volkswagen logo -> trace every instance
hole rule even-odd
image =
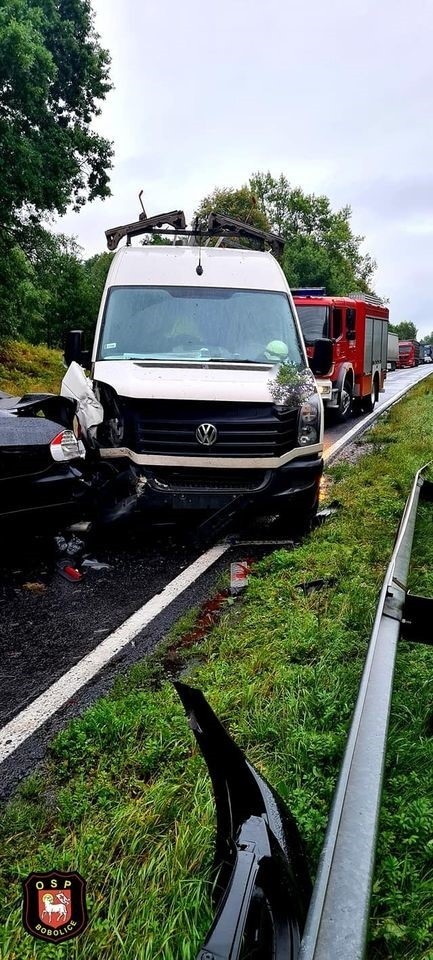
[[[204,446],[212,446],[216,442],[218,434],[216,428],[213,424],[207,423],[201,423],[196,430],[196,437],[199,443]]]

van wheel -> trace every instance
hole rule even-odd
[[[374,412],[373,411],[378,398],[378,381],[376,375],[372,382],[371,391],[370,395],[363,400],[363,408],[366,413]]]
[[[313,499],[307,502],[302,498],[296,499],[279,512],[278,523],[278,529],[280,534],[289,536],[296,540],[303,539],[311,533],[315,516],[317,512],[319,503],[318,490]]]
[[[352,382],[347,376],[344,381],[340,396],[339,406],[335,409],[334,414],[336,420],[341,423],[345,422],[350,416],[352,411],[353,393]]]

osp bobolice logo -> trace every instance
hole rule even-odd
[[[28,933],[45,941],[59,943],[83,933],[88,923],[85,895],[86,882],[77,872],[53,871],[49,873],[31,873],[23,883],[24,898],[23,907],[23,924]]]

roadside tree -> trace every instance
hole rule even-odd
[[[212,209],[238,218],[262,229],[277,232],[287,240],[282,262],[290,286],[325,286],[329,295],[344,295],[356,290],[371,292],[371,284],[376,265],[371,256],[360,251],[364,237],[353,234],[351,226],[351,209],[347,206],[334,212],[327,197],[304,193],[301,189],[292,187],[283,173],[276,179],[269,173],[254,173],[248,184],[238,189],[216,189],[201,202],[196,214],[203,223]]]
[[[397,334],[400,340],[416,340],[418,333],[417,329],[414,323],[410,321],[404,321],[399,324],[395,325],[389,325],[389,331]]]
[[[0,282],[3,286],[1,307],[10,298],[16,308],[0,310],[0,336],[13,335],[23,329],[25,292],[35,280],[17,249],[22,249],[29,232],[51,214],[64,213],[71,202],[76,210],[87,200],[109,195],[108,174],[112,158],[112,145],[92,128],[92,120],[100,111],[100,104],[111,87],[108,76],[109,56],[100,46],[94,27],[90,0],[3,0],[0,9],[0,223]],[[17,284],[21,290],[20,298],[14,297]]]

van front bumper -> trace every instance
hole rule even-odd
[[[157,468],[135,471],[138,496],[137,507],[141,510],[175,511],[180,510],[217,510],[241,497],[248,497],[259,510],[285,510],[293,500],[305,502],[306,506],[313,505],[317,499],[323,467],[323,457],[316,455],[295,459],[275,470],[213,470]]]

